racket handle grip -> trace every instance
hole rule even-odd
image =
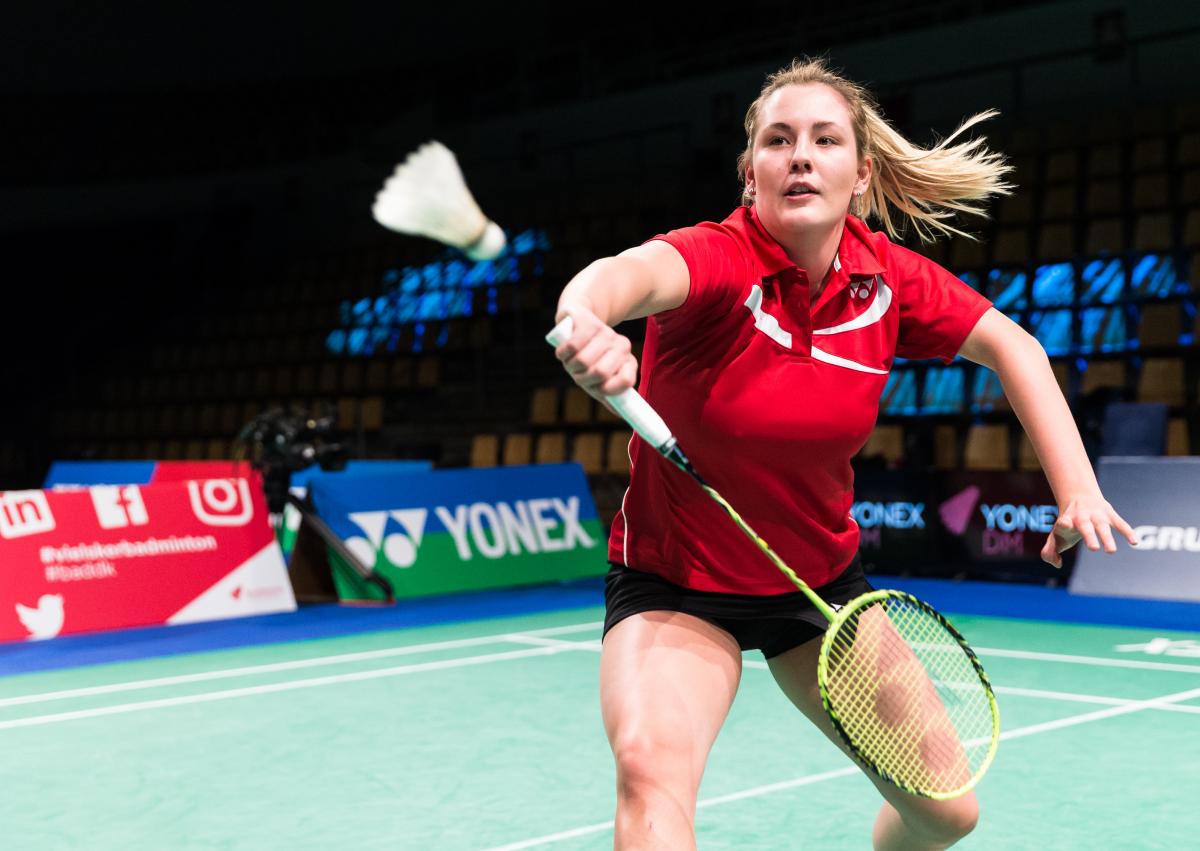
[[[675,440],[670,430],[659,415],[644,398],[639,395],[634,388],[628,388],[619,394],[606,396],[607,401],[620,416],[648,443],[657,450],[664,453],[670,449]],[[567,340],[573,332],[573,318],[567,316],[547,334],[545,339],[550,345],[557,347]]]

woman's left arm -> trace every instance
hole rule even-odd
[[[1059,507],[1059,517],[1041,552],[1042,559],[1058,568],[1062,566],[1061,554],[1082,539],[1090,550],[1116,552],[1113,527],[1136,547],[1137,541],[1134,531],[1103,497],[1070,410],[1054,376],[1047,355],[1038,341],[1002,313],[993,308],[987,311],[968,336],[958,354],[996,372],[1013,409],[1031,440]]]

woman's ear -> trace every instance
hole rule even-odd
[[[858,167],[858,178],[855,184],[854,193],[857,197],[864,194],[869,186],[873,171],[873,163],[870,157],[865,157]]]

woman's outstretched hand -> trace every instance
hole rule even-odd
[[[1098,551],[1102,548],[1109,553],[1117,551],[1113,533],[1114,529],[1127,539],[1132,546],[1137,546],[1137,538],[1131,526],[1100,495],[1072,498],[1061,510],[1058,518],[1041,551],[1042,560],[1059,569],[1063,563],[1061,554],[1082,540],[1091,551]]]

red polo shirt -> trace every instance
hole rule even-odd
[[[859,531],[849,513],[853,498],[852,456],[863,446],[876,421],[879,401],[894,357],[952,359],[990,302],[937,264],[870,231],[862,221],[849,216],[829,280],[815,304],[810,304],[808,279],[760,224],[754,208],[740,207],[721,223],[707,222],[654,237],[675,246],[689,267],[691,289],[683,306],[648,318],[639,391],[663,417],[698,471],[807,583],[815,587],[829,582],[848,566],[858,547]],[[795,588],[691,479],[636,436],[630,444],[631,480],[610,537],[610,560],[696,590],[765,595],[792,592]]]

